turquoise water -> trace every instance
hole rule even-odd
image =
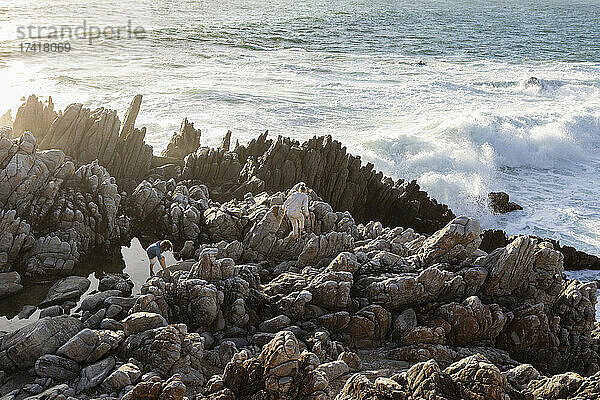
[[[52,96],[59,109],[76,100],[91,106],[109,106],[123,113],[132,96],[139,92],[145,95],[138,123],[148,128],[147,140],[159,153],[185,116],[203,130],[202,143],[215,146],[229,128],[242,143],[265,130],[302,139],[329,133],[394,178],[416,178],[431,195],[450,205],[455,212],[479,217],[485,227],[501,227],[512,233],[531,233],[554,237],[589,252],[600,254],[600,28],[600,4],[596,1],[459,1],[271,1],[115,1],[5,0],[0,7],[0,75],[4,90],[0,93],[0,112],[18,106],[21,97],[33,93]],[[142,26],[146,32],[137,38],[72,39],[69,54],[22,53],[18,37],[18,26],[82,25],[85,20],[87,26]],[[488,191],[506,190],[526,210],[499,217],[491,215],[483,203]],[[540,79],[536,85],[527,83],[532,75]]]

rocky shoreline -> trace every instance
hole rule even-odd
[[[526,236],[512,237],[482,230],[475,219],[455,216],[448,207],[430,198],[415,182],[393,181],[346,152],[346,147],[326,136],[300,143],[288,138],[269,139],[266,132],[246,145],[234,144],[229,131],[219,148],[201,147],[201,132],[185,119],[160,157],[144,142],[145,128],[134,127],[143,97],[135,96],[121,123],[114,110],[90,110],[76,103],[57,113],[51,101],[44,103],[32,95],[19,109],[12,126],[0,129],[0,295],[10,296],[22,289],[21,280],[60,276],[41,303],[40,319],[16,331],[0,333],[0,394],[1,398],[252,399],[591,399],[600,396],[598,337],[595,318],[596,284],[565,279],[565,249],[547,240]],[[132,292],[133,283],[126,274],[108,273],[100,278],[97,290],[88,293],[90,281],[73,275],[89,258],[118,259],[120,246],[141,234],[174,241],[181,261],[144,283],[139,294]],[[281,208],[287,194],[301,181],[309,186],[311,221],[303,238],[293,239]],[[596,261],[573,252],[568,265]]]

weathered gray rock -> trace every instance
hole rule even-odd
[[[518,210],[523,210],[523,207],[516,203],[509,201],[509,195],[504,192],[490,192],[488,195],[489,205],[492,210],[495,214],[499,214],[506,213]]]
[[[119,296],[121,291],[115,290],[108,290],[102,292],[96,293],[92,295],[85,297],[81,304],[81,309],[84,311],[91,311],[96,309],[102,305],[105,301],[112,296]]]
[[[51,378],[59,382],[68,381],[73,380],[79,376],[79,372],[81,368],[77,362],[60,356],[49,354],[45,354],[36,361],[35,366],[35,371],[38,376],[47,378]]]
[[[71,338],[56,351],[56,354],[72,359],[79,363],[83,363],[93,351],[99,341],[98,333],[90,329],[86,328],[79,332]]]
[[[530,364],[522,364],[509,370],[505,372],[508,382],[514,387],[519,390],[525,389],[529,383],[533,380],[538,380],[540,377],[540,373]]]
[[[144,143],[145,128],[135,130],[134,126],[141,101],[141,96],[137,95],[133,100],[128,110],[122,127],[116,111],[101,108],[93,110],[84,107],[80,104],[70,104],[52,123],[48,129],[47,134],[40,140],[40,149],[59,149],[83,163],[88,163],[98,159],[100,164],[106,166],[113,175],[126,184],[128,180],[141,178],[150,168],[152,160],[152,148]]]
[[[565,399],[572,399],[574,394],[585,381],[583,377],[578,374],[572,372],[568,372],[563,374],[555,375],[549,378],[544,377],[544,378],[537,380],[533,380],[528,384],[527,391],[533,394],[536,398],[552,400]]]
[[[26,305],[24,306],[23,306],[19,313],[17,317],[20,319],[26,319],[30,317],[37,309],[37,307],[35,306],[30,305]]]
[[[122,400],[132,400],[141,399],[156,400],[160,399],[179,400],[183,400],[186,392],[186,387],[180,375],[176,374],[164,382],[157,376],[152,377],[145,381],[139,383],[125,394]]]
[[[50,288],[45,298],[39,305],[40,308],[48,307],[54,305],[59,305],[69,300],[78,300],[82,294],[86,292],[91,283],[88,278],[77,276],[68,276],[70,277],[63,278],[55,282]]]
[[[21,281],[21,277],[17,272],[13,271],[14,272],[0,273],[0,298],[9,296],[19,292],[24,288],[20,283]]]
[[[117,290],[124,296],[130,296],[134,285],[130,278],[128,274],[124,274],[108,273],[101,278],[98,287],[99,291]]]
[[[134,358],[143,364],[145,368],[151,369],[158,372],[163,376],[170,376],[174,374],[180,374],[180,379],[191,386],[197,386],[206,380],[203,375],[201,362],[204,356],[204,339],[197,333],[188,333],[186,325],[182,324],[177,324],[145,331],[140,333],[129,336],[119,348],[119,356],[124,359]]]
[[[80,393],[97,386],[104,381],[104,380],[115,366],[115,359],[112,357],[108,357],[82,369],[80,374],[80,378],[77,384],[77,392]]]
[[[521,236],[505,247],[497,249],[488,256],[480,261],[479,264],[488,270],[488,276],[482,289],[483,293],[491,297],[507,296],[513,293],[519,286],[528,281],[534,267],[534,258],[537,242],[536,240],[526,236]]]
[[[342,252],[352,249],[354,245],[354,240],[352,236],[346,233],[334,232],[330,232],[325,235],[315,236],[310,238],[298,257],[298,262],[299,266],[304,266],[313,264],[322,259],[333,257]]]
[[[25,132],[28,131],[32,132],[39,142],[46,134],[51,124],[58,115],[54,110],[54,105],[50,96],[45,104],[34,95],[30,95],[25,103],[20,106],[15,117],[15,119],[12,125],[14,137],[18,137]]]
[[[477,296],[473,296],[466,299],[460,304],[456,303],[452,303],[441,306],[437,312],[452,326],[448,335],[449,343],[458,346],[463,346],[470,343],[487,341],[488,343],[493,344],[500,333],[504,328],[510,317],[505,314],[497,304],[487,305],[483,304]]]
[[[53,353],[73,336],[82,329],[82,324],[77,318],[66,316],[44,318],[6,335],[2,340],[0,347],[0,357],[1,369],[7,371],[17,368],[24,369],[32,367],[38,358],[45,354]]]
[[[75,394],[75,390],[68,385],[69,384],[64,383],[49,388],[34,396],[26,397],[27,400],[31,400],[60,399],[64,399],[66,398],[71,400]]]
[[[506,392],[507,384],[506,378],[495,365],[491,364],[484,356],[478,354],[466,358],[458,362],[453,364],[444,370],[444,373],[448,374],[457,384],[466,398],[483,398],[493,400],[511,400]]]
[[[179,132],[173,134],[166,148],[161,155],[165,157],[173,158],[179,160],[183,160],[188,154],[196,152],[200,145],[201,132],[200,129],[194,129],[194,124],[189,122],[185,117],[181,124]]]
[[[203,212],[208,206],[206,198],[195,199],[194,193],[202,193],[202,189],[198,186],[194,186],[190,189],[183,185],[176,185],[174,181],[152,180],[143,180],[134,190],[129,201],[130,214],[142,223],[146,221],[157,235],[167,235],[173,238],[196,241],[200,234],[200,228]]]
[[[59,305],[55,305],[41,310],[39,317],[41,318],[58,316],[64,314],[64,312],[63,308]]]
[[[18,263],[20,253],[29,249],[35,240],[32,234],[30,224],[25,220],[17,216],[17,210],[0,210],[0,271],[7,271],[14,267]],[[18,292],[20,281],[20,275],[17,282],[17,272],[9,272],[7,276],[4,272],[0,274],[0,297]]]

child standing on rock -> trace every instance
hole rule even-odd
[[[284,213],[290,220],[292,227],[292,233],[293,237],[298,238],[303,231],[305,219],[308,220],[310,215],[308,209],[308,198],[306,185],[302,182],[298,186],[297,192],[290,195],[284,203],[283,208]]]
[[[167,251],[172,251],[173,247],[172,243],[168,240],[163,240],[155,243],[151,245],[146,249],[148,257],[150,261],[150,276],[155,276],[153,269],[154,265],[158,260],[164,272],[166,270],[165,258],[162,254],[162,252]]]

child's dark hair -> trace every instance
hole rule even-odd
[[[162,250],[166,251],[170,251],[173,250],[173,246],[171,242],[168,240],[164,240],[160,242],[160,246]]]

